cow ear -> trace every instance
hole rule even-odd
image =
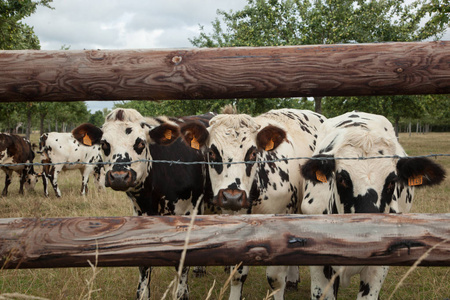
[[[103,134],[102,130],[96,126],[92,124],[88,123],[85,123],[81,125],[72,130],[72,134],[76,140],[82,144],[87,146],[91,146],[95,144],[99,144]]]
[[[313,182],[319,183],[320,182],[325,183],[329,181],[335,169],[335,161],[333,155],[318,155],[313,158],[308,160],[301,168],[301,172],[304,178]]]
[[[175,141],[179,136],[180,135],[179,126],[168,123],[164,123],[160,125],[149,131],[149,134],[152,141],[157,144],[164,145],[169,145]]]
[[[286,132],[282,129],[276,126],[270,125],[268,125],[258,132],[256,139],[256,142],[258,149],[262,150],[269,151],[276,149],[285,139],[286,141]]]
[[[442,167],[431,160],[427,158],[419,157],[412,158],[406,157],[401,157],[397,163],[397,167],[398,175],[400,179],[404,184],[408,184],[410,186],[415,186],[419,187],[423,186],[440,184],[445,178],[446,172]]]
[[[190,122],[182,125],[180,129],[181,135],[186,143],[192,148],[199,150],[205,145],[206,141],[209,136],[209,133],[206,127],[202,123],[198,122]]]

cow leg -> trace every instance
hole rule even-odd
[[[287,276],[288,266],[268,266],[266,269],[266,277],[270,286],[272,290],[272,292],[277,290],[279,291],[274,294],[274,300],[283,300],[284,298],[284,293],[286,285],[286,280]]]
[[[361,273],[360,278],[360,289],[357,298],[359,300],[377,300],[383,283],[388,273],[389,267],[385,266],[373,266],[369,267],[365,267]]]
[[[189,271],[189,267],[183,267],[182,271],[181,276],[179,279],[179,283],[177,291],[177,299],[186,300],[190,299],[189,298],[188,276]]]
[[[249,271],[249,267],[247,266],[243,266],[241,265],[238,269],[233,276],[231,281],[230,292],[229,300],[238,300],[242,299],[242,294],[243,286],[247,278],[248,273]],[[231,273],[234,271],[235,267],[231,267],[231,270],[230,268]]]
[[[11,183],[12,173],[13,171],[8,169],[4,169],[5,175],[5,184],[4,188],[2,192],[2,196],[5,197],[7,196],[8,188],[8,187]]]
[[[80,169],[80,170],[82,177],[81,195],[86,195],[87,191],[88,193],[88,188],[89,176],[92,170],[92,168],[85,167],[84,169]]]
[[[139,269],[140,274],[136,297],[137,300],[146,300],[150,299],[150,285],[151,277],[152,267],[148,267],[140,266]]]
[[[204,266],[195,266],[193,270],[194,277],[204,277],[206,274],[206,267]]]
[[[286,290],[291,291],[297,291],[298,289],[298,283],[300,282],[299,267],[297,266],[289,266],[287,272],[286,286]]]
[[[324,300],[333,300],[337,298],[337,294],[339,285],[339,277],[337,277],[332,287],[330,287],[326,292],[325,290],[327,286],[335,272],[331,266],[310,266],[311,282],[311,299],[321,299],[322,296]]]
[[[62,166],[60,165],[55,165],[57,166],[53,166],[50,170],[50,174],[49,175],[50,181],[57,197],[61,197],[61,193],[57,183],[59,173],[61,172],[62,168]]]
[[[19,194],[23,195],[24,193],[24,185],[26,181],[27,177],[27,175],[28,171],[25,169],[23,169],[22,172],[19,173],[20,177],[20,181]]]
[[[48,197],[49,196],[48,191],[48,180],[47,175],[48,177],[47,173],[44,173],[42,177],[43,184],[44,188],[44,193],[45,197]]]

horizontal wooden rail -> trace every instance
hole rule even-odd
[[[0,101],[57,101],[198,99],[252,98],[316,96],[345,96],[411,94],[431,94],[450,93],[450,41],[432,42],[323,45],[274,47],[213,48],[169,50],[138,50],[34,51],[0,51]]]
[[[411,265],[430,249],[436,247],[423,258],[421,265],[432,266],[450,266],[450,214],[360,214],[354,215],[324,215],[316,216],[294,215],[233,215],[197,216],[192,230],[185,263],[189,265],[233,265],[242,261],[247,265]],[[95,262],[98,253],[98,266],[135,266],[139,265],[168,266],[178,265],[191,217],[180,216],[152,217],[85,217],[48,219],[32,218],[0,219],[0,263],[3,268],[51,268],[88,266],[88,261]]]

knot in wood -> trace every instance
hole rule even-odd
[[[398,73],[402,73],[404,71],[403,68],[397,68],[395,71]]]
[[[258,247],[254,247],[248,250],[248,253],[250,257],[256,261],[261,261],[267,259],[269,256],[268,250],[264,247],[260,246]]]
[[[172,62],[176,65],[178,65],[180,62],[181,64],[182,58],[181,56],[175,56],[172,58]]]

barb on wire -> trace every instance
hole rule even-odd
[[[178,160],[174,161],[162,160],[154,160],[142,159],[129,162],[70,162],[48,163],[10,163],[0,164],[0,167],[31,166],[43,166],[66,165],[127,165],[144,162],[145,163],[164,163],[172,165],[176,164],[185,165],[222,165],[245,164],[258,164],[282,162],[293,160],[307,160],[311,159],[316,160],[360,160],[383,159],[398,159],[402,156],[395,155],[393,156],[385,156],[363,157],[306,157],[284,158],[271,160],[249,161],[223,162],[217,162],[197,161],[187,162]],[[450,157],[450,154],[428,154],[430,155],[412,156],[405,156],[408,158],[425,158]]]

